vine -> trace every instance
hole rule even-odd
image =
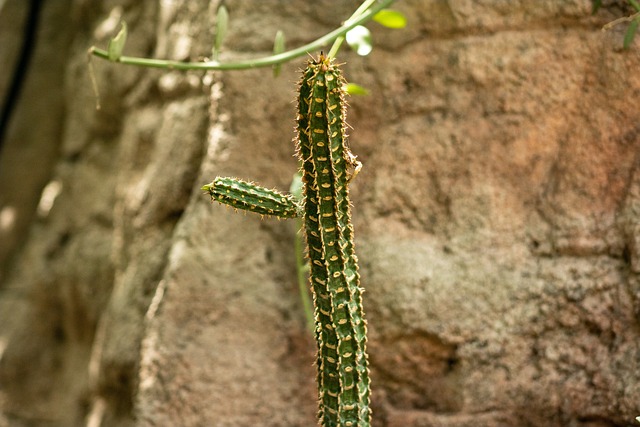
[[[125,24],[122,29],[110,42],[107,50],[101,49],[94,46],[90,47],[88,53],[99,58],[127,65],[156,68],[182,70],[240,70],[261,67],[273,66],[284,63],[318,50],[330,42],[335,42],[327,58],[334,58],[344,38],[349,31],[374,18],[377,14],[386,10],[395,0],[366,0],[361,5],[343,25],[313,41],[297,48],[264,57],[235,61],[223,62],[216,59],[197,62],[188,62],[138,57],[122,56],[127,36],[127,29]],[[218,48],[213,51],[216,57],[223,39],[225,31],[219,31],[216,35],[216,44]],[[397,15],[377,19],[380,23],[390,22],[389,26],[393,26]],[[217,23],[220,29],[220,22],[225,23],[221,26],[226,30],[226,17]]]
[[[628,23],[627,29],[624,36],[623,43],[623,49],[628,50],[632,44],[640,24],[640,1],[636,0],[628,0],[629,5],[636,11],[632,15],[619,18],[603,26],[602,30],[605,31],[609,30],[615,26],[624,23]],[[592,13],[594,14],[599,10],[602,5],[602,0],[593,0],[593,8]]]

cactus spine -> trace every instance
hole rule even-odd
[[[323,427],[369,427],[371,422],[370,399],[370,383],[366,347],[366,330],[357,262],[354,250],[348,191],[348,183],[361,167],[347,147],[345,125],[344,79],[338,67],[330,58],[321,55],[318,59],[309,61],[299,85],[296,150],[302,165],[302,178],[304,185],[304,198],[301,211],[297,203],[288,196],[241,181],[218,178],[204,188],[216,201],[262,214],[291,217],[303,214],[310,268],[311,284],[314,296],[315,330],[318,352],[317,359],[319,399],[319,421]]]

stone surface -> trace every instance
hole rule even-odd
[[[620,50],[625,26],[601,33],[601,25],[631,12],[624,1],[604,1],[602,10],[592,16],[590,1],[406,1],[396,4],[410,19],[406,30],[392,31],[371,23],[376,48],[369,57],[359,58],[345,48],[340,55],[347,78],[370,89],[371,96],[350,98],[351,147],[365,166],[351,186],[355,231],[368,321],[375,426],[582,426],[628,426],[640,412],[640,210],[639,41],[627,53]],[[96,7],[92,2],[70,1],[63,19],[43,19],[43,34],[67,34],[70,42],[51,67],[38,68],[48,80],[62,82],[58,91],[40,91],[41,78],[28,77],[26,93],[42,93],[36,104],[24,97],[22,113],[12,126],[31,122],[29,144],[51,150],[37,170],[41,180],[20,181],[31,155],[9,138],[13,151],[2,151],[0,195],[0,211],[25,194],[24,230],[0,243],[6,266],[0,274],[0,426],[307,426],[316,424],[314,343],[306,327],[297,288],[293,242],[297,223],[239,214],[209,202],[199,188],[217,175],[233,176],[285,190],[297,166],[292,147],[295,86],[304,59],[285,65],[276,80],[269,69],[222,73],[184,73],[141,69],[93,61],[102,109],[96,111],[84,53],[91,44],[104,45],[123,17],[131,29],[125,54],[194,60],[209,55],[217,2],[140,2],[113,0]],[[226,2],[232,22],[222,59],[268,54],[277,28],[286,31],[288,47],[300,45],[332,29],[354,9],[358,2],[298,2],[298,9],[270,0],[261,3]],[[35,208],[45,182],[57,182],[51,210]],[[35,62],[50,60],[44,40]]]

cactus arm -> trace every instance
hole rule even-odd
[[[249,211],[264,215],[268,215],[283,218],[294,218],[300,216],[301,212],[300,205],[294,196],[278,192],[278,191],[265,188],[252,183],[233,178],[221,177],[216,177],[213,182],[202,187],[202,190],[208,192],[212,199],[235,208]]]

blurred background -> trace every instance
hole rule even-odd
[[[197,61],[210,56],[218,7],[224,2],[231,18],[221,60],[269,55],[277,29],[285,33],[288,48],[302,45],[338,27],[359,5],[359,1],[47,0],[0,0],[0,364],[0,427],[105,426],[310,426],[316,423],[315,343],[306,325],[296,280],[295,223],[239,214],[209,201],[199,188],[218,175],[237,177],[286,191],[297,168],[293,146],[296,86],[305,58],[284,65],[277,79],[270,68],[220,73],[141,69],[87,57],[92,44],[104,48],[125,20],[130,30],[124,55]],[[393,31],[371,22],[373,52],[364,58],[344,47],[338,56],[347,79],[368,89],[369,95],[349,98],[350,145],[365,167],[351,185],[356,243],[368,322],[375,426],[560,426],[605,427],[633,425],[640,412],[640,171],[640,41],[622,49],[629,20],[602,32],[603,25],[637,12],[633,1],[549,0],[531,1],[402,0],[393,5],[408,17],[407,28]]]

